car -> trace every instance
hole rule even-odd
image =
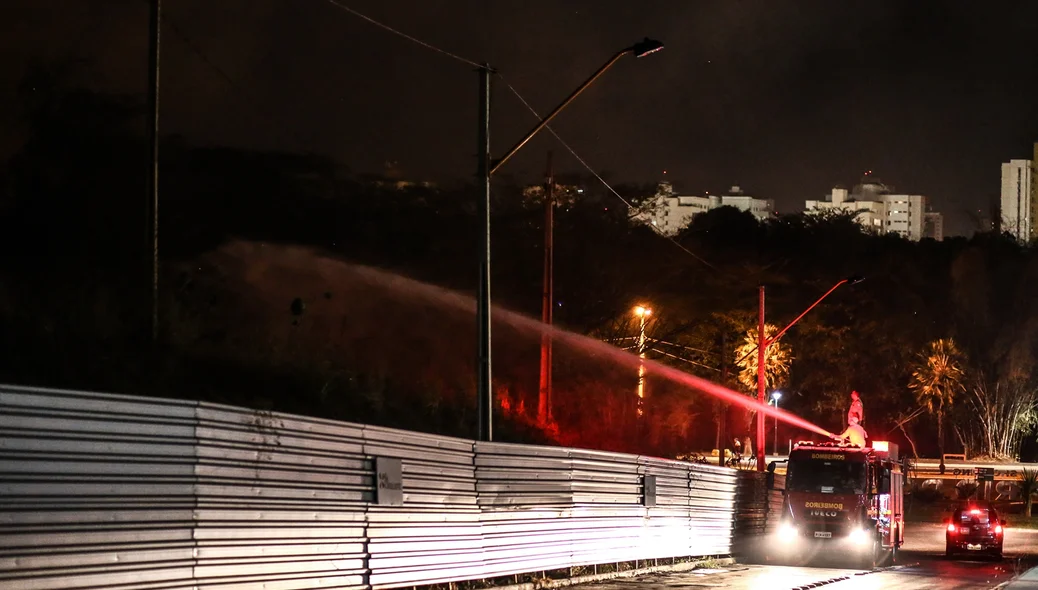
[[[1001,520],[995,508],[988,503],[975,501],[971,502],[960,502],[954,509],[950,518],[944,519],[946,538],[946,557],[953,557],[958,554],[982,554],[998,559],[1002,558],[1005,528],[1007,524],[1005,520]]]

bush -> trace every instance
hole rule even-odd
[[[921,487],[911,492],[911,497],[923,503],[930,504],[940,501],[944,499],[944,495],[938,488],[930,487]]]
[[[979,485],[975,482],[962,482],[956,488],[959,500],[966,500],[974,496],[979,488]]]

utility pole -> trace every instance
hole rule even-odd
[[[480,244],[480,266],[477,302],[478,344],[478,376],[477,391],[478,441],[492,441],[492,431],[493,395],[491,373],[491,306],[490,283],[490,181],[491,170],[490,163],[490,103],[491,87],[490,76],[492,72],[490,66],[484,63],[479,70],[479,122],[477,151],[479,187],[480,193],[477,201],[478,217],[483,228]]]
[[[149,23],[148,121],[146,131],[150,154],[149,163],[146,176],[146,216],[147,242],[150,253],[151,289],[151,336],[153,342],[157,342],[159,334],[159,193],[158,189],[159,177],[159,112],[161,0],[152,0]]]
[[[757,410],[756,419],[756,437],[755,444],[757,459],[757,470],[763,472],[765,468],[765,417],[762,410],[765,404],[765,367],[766,349],[769,343],[765,334],[765,289],[762,284],[759,288],[759,316],[758,323],[757,372],[758,402],[761,408]]]
[[[553,171],[552,154],[549,150],[547,160],[546,181],[544,197],[544,257],[542,311],[542,322],[546,327],[542,333],[541,344],[539,392],[538,405],[538,423],[542,426],[549,426],[552,421],[552,349],[553,341],[550,329],[553,323],[553,242],[554,220],[554,189],[555,185]]]
[[[727,415],[727,404],[721,403],[718,422],[718,467],[725,467],[725,459]],[[726,387],[728,386],[728,365],[726,361],[727,343],[727,335],[726,330],[721,333],[721,351],[720,355],[721,369],[721,384]]]

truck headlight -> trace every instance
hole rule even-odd
[[[784,522],[779,525],[777,532],[778,538],[783,541],[793,541],[797,536],[797,529],[791,524],[787,522]]]
[[[853,529],[849,536],[849,540],[853,543],[857,545],[864,545],[868,543],[871,539],[870,538],[869,532],[863,529],[859,529],[855,528],[857,529]]]

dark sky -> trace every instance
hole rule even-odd
[[[777,1],[485,0],[342,0],[352,8],[455,54],[494,65],[537,108],[546,112],[616,51],[647,35],[665,41],[667,50],[641,60],[625,59],[559,117],[555,129],[597,170],[608,170],[615,182],[652,182],[666,174],[684,193],[717,192],[736,182],[756,196],[776,198],[780,210],[802,209],[804,200],[823,197],[834,184],[853,184],[868,168],[901,191],[928,195],[956,234],[972,231],[964,211],[981,208],[999,195],[999,162],[1030,155],[1030,143],[1038,138],[1038,2]],[[379,171],[385,160],[397,160],[410,177],[443,180],[471,177],[475,164],[477,76],[471,67],[397,37],[321,0],[163,0],[162,127],[195,142],[312,151],[330,155],[358,172]],[[0,6],[0,130],[10,128],[16,104],[13,89],[29,58],[90,60],[80,79],[96,89],[142,94],[146,79],[147,0],[22,0]],[[502,84],[495,89],[492,142],[499,154],[536,122]],[[503,171],[534,181],[541,177],[549,136],[529,144]],[[579,164],[556,148],[558,168],[577,172]],[[18,142],[10,136],[2,139],[5,154]]]

